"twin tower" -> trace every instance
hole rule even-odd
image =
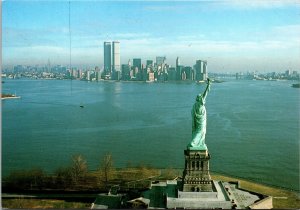
[[[115,72],[120,72],[121,68],[120,53],[120,42],[116,41],[111,42],[104,42],[104,68],[105,74],[110,75]]]

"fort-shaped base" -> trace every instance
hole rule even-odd
[[[209,162],[210,156],[208,152],[208,150],[192,150],[188,149],[184,151],[185,157],[185,168],[183,172],[183,176],[182,189],[183,192],[212,192],[213,190],[211,177],[209,171]]]

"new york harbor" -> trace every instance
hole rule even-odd
[[[194,209],[265,209],[280,208],[299,209],[299,124],[300,22],[299,13],[300,5],[298,1],[153,1],[61,1],[5,1],[1,3],[2,18],[1,115],[2,121],[1,138],[1,207],[9,209],[28,208],[129,209],[133,208]]]

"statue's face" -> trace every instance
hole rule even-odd
[[[202,105],[203,103],[203,98],[201,94],[199,94],[198,96],[197,94],[196,101],[201,103]]]

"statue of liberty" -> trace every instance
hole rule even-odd
[[[187,145],[188,149],[193,150],[207,150],[207,147],[205,143],[206,127],[206,120],[207,118],[205,104],[206,96],[210,89],[210,79],[207,79],[207,86],[203,94],[201,95],[202,94],[197,95],[196,100],[194,104],[191,112],[192,118],[192,141]]]

